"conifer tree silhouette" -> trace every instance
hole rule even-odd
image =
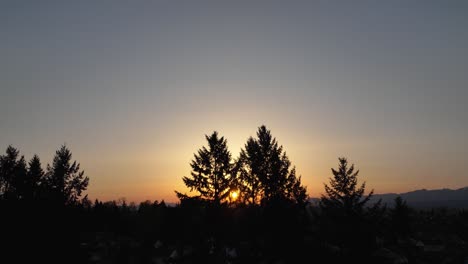
[[[358,178],[359,170],[355,170],[354,163],[350,167],[346,158],[339,158],[339,164],[338,169],[332,169],[333,176],[330,180],[329,185],[325,184],[325,195],[322,195],[319,204],[322,212],[321,217],[321,227],[320,231],[324,240],[344,248],[348,252],[347,258],[355,260],[368,255],[368,251],[374,247],[375,241],[375,232],[372,221],[378,217],[373,215],[379,212],[383,212],[380,207],[380,201],[370,208],[365,206],[369,201],[373,194],[373,190],[367,195],[364,194],[365,190],[365,182],[358,186]]]
[[[220,137],[215,130],[210,136],[206,135],[205,136],[209,147],[202,147],[194,156],[194,158],[191,163],[192,171],[190,176],[183,177],[183,180],[186,186],[192,191],[194,190],[199,193],[199,198],[213,202],[215,204],[219,204],[228,198],[233,178],[232,170],[234,165],[231,161],[231,154],[227,147],[227,141],[224,137]],[[189,196],[176,191],[177,196],[181,199],[188,198]]]
[[[405,237],[409,235],[411,230],[410,225],[410,208],[407,204],[406,201],[401,198],[401,196],[397,196],[394,201],[395,205],[392,211],[391,212],[391,224],[392,230],[394,234],[400,237]]]
[[[291,163],[286,154],[268,129],[263,125],[257,130],[257,138],[250,137],[241,152],[236,168],[239,179],[239,185],[243,196],[244,202],[252,204],[257,204],[261,202],[268,203],[272,201],[283,200],[293,201],[297,203],[304,203],[307,199],[306,189],[301,183],[301,178],[296,176],[296,172],[295,167],[291,168]]]
[[[24,187],[24,181],[26,177],[26,163],[23,156],[19,157],[19,151],[11,145],[7,147],[5,155],[0,156],[0,198],[7,200],[14,200],[21,199]]]
[[[10,198],[17,200],[23,200],[28,199],[30,192],[27,175],[27,165],[24,156],[21,156],[19,160],[17,161],[16,166],[14,171],[14,175],[11,183]]]
[[[72,152],[63,144],[58,151],[57,149],[52,165],[47,165],[47,176],[48,184],[54,201],[62,205],[70,205],[75,204],[78,202],[82,192],[86,190],[90,179],[84,175],[84,171],[80,171],[80,164],[75,161],[72,162]]]
[[[35,155],[34,155],[32,159],[29,161],[29,166],[27,174],[27,178],[28,198],[33,199],[38,199],[42,193],[46,191],[44,188],[46,186],[46,182],[44,170],[42,168],[41,162],[39,156]]]
[[[358,187],[357,178],[359,170],[355,171],[354,164],[348,167],[348,162],[345,157],[339,158],[339,166],[337,170],[332,168],[333,178],[330,178],[329,185],[325,184],[324,186],[326,194],[321,196],[320,203],[321,210],[338,209],[347,214],[360,213],[365,205],[370,199],[373,194],[373,190],[366,196],[364,196],[365,186],[365,182]]]

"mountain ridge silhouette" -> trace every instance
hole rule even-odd
[[[468,186],[456,189],[443,188],[441,189],[422,189],[401,193],[392,193],[374,194],[370,201],[371,205],[381,199],[383,204],[387,204],[388,207],[393,207],[395,198],[401,196],[406,201],[409,206],[422,209],[446,207],[449,208],[468,208]],[[310,198],[309,201],[314,205],[318,205],[320,198]]]

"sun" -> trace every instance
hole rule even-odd
[[[230,193],[230,197],[233,201],[237,200],[238,196],[239,196],[239,192],[236,190],[232,190]]]

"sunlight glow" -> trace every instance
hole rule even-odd
[[[237,190],[234,190],[230,192],[230,196],[233,201],[235,201],[238,197],[239,194]]]

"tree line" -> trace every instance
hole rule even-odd
[[[42,202],[61,206],[76,205],[81,202],[82,194],[87,189],[89,182],[89,177],[85,176],[84,171],[80,169],[80,164],[72,160],[72,154],[66,145],[62,145],[56,152],[52,164],[47,164],[46,170],[43,169],[39,155],[34,155],[28,163],[18,150],[11,145],[7,147],[5,154],[0,156],[0,201],[6,203],[18,202],[23,204]]]
[[[227,140],[215,131],[210,135],[205,135],[207,145],[198,150],[190,164],[192,168],[191,175],[183,177],[184,184],[192,191],[196,191],[199,195],[191,196],[175,191],[180,200],[189,199],[198,199],[215,204],[228,203],[230,192],[237,192],[236,203],[248,205],[266,205],[277,202],[287,202],[299,205],[305,205],[309,198],[306,188],[301,182],[301,176],[297,176],[295,167],[291,167],[291,163],[282,146],[263,124],[257,129],[256,138],[249,137],[236,160],[233,160],[227,145]],[[331,214],[337,211],[349,215],[361,213],[373,194],[373,190],[365,196],[365,182],[358,186],[358,178],[359,171],[354,169],[354,164],[349,165],[346,157],[340,157],[338,169],[331,169],[333,176],[328,184],[324,184],[325,194],[321,196],[320,207]],[[379,202],[373,208],[380,207]]]
[[[164,201],[146,201],[139,204],[127,204],[125,200],[91,203],[84,193],[89,185],[89,179],[81,168],[79,163],[73,160],[71,151],[64,144],[56,151],[52,163],[44,167],[36,154],[29,162],[11,145],[0,158],[0,225],[5,227],[0,242],[1,255],[5,258],[20,248],[26,249],[40,259],[51,264],[50,247],[65,253],[65,257],[54,255],[52,259],[59,263],[154,263],[154,257],[161,263],[296,263],[303,260],[319,263],[341,263],[345,261],[363,263],[457,263],[466,256],[468,236],[467,211],[448,212],[443,210],[417,211],[409,207],[403,199],[397,198],[391,209],[379,202],[370,202],[374,191],[366,192],[366,182],[358,183],[359,170],[344,157],[338,158],[337,168],[331,168],[331,175],[317,204],[310,203],[306,189],[282,146],[265,126],[260,126],[255,136],[248,139],[235,160],[227,146],[227,140],[216,132],[205,136],[207,143],[196,152],[190,164],[192,169],[190,175],[182,178],[186,186],[197,194],[193,195],[175,191],[181,202],[174,206],[167,206]],[[445,246],[440,252],[426,252],[425,244],[430,251]],[[46,236],[53,243],[43,243]]]
[[[308,198],[306,187],[302,185],[300,176],[296,175],[295,167],[291,167],[291,163],[283,148],[272,135],[270,131],[264,125],[258,129],[256,138],[250,137],[241,152],[238,159],[234,160],[227,146],[227,140],[215,131],[210,135],[206,135],[207,147],[203,146],[195,155],[191,163],[192,171],[190,176],[183,177],[184,184],[192,191],[199,192],[195,197],[175,191],[180,200],[188,199],[199,199],[217,204],[228,202],[230,193],[234,192],[238,195],[235,202],[248,205],[263,205],[281,202],[289,202],[299,204],[305,204]]]

